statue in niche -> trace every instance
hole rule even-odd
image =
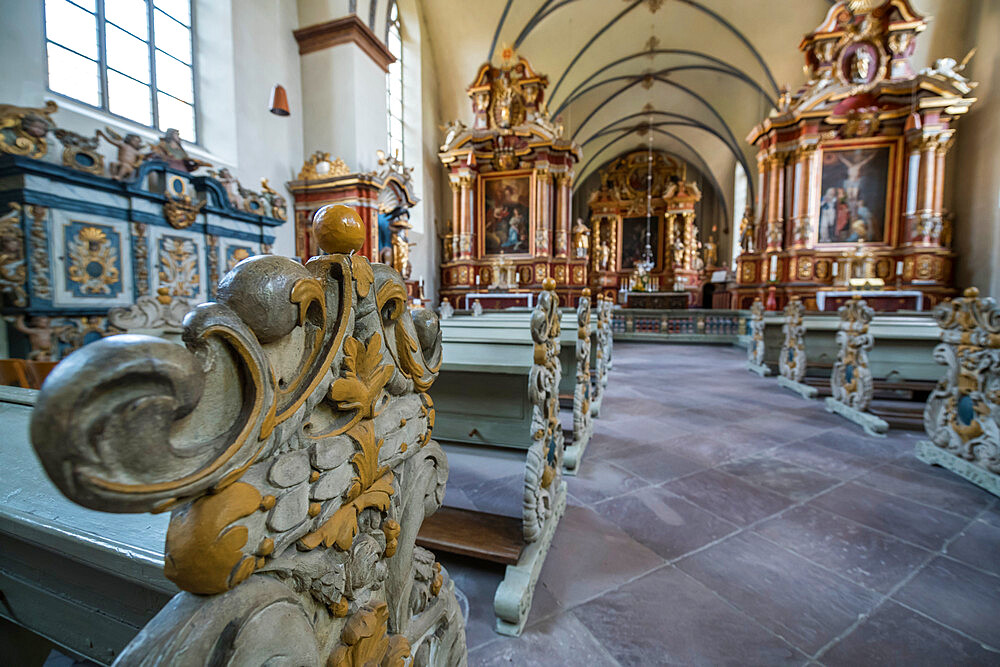
[[[144,159],[153,159],[165,162],[172,168],[192,173],[201,167],[212,167],[210,163],[189,156],[183,146],[178,130],[174,128],[168,128],[157,144],[151,146],[151,152],[146,155]]]
[[[739,241],[742,252],[749,253],[754,251],[754,240],[756,233],[756,227],[753,220],[753,213],[751,207],[747,205],[741,220],[739,234]]]
[[[582,219],[578,218],[574,226],[572,231],[574,254],[575,259],[583,259],[588,257],[590,246],[590,229],[583,223]]]
[[[710,236],[707,241],[704,242],[703,247],[704,266],[709,267],[713,267],[717,266],[718,259],[717,244],[716,242],[717,226],[713,225]]]
[[[378,219],[379,233],[379,261],[392,267],[403,276],[404,280],[409,279],[412,269],[410,261],[410,248],[417,244],[409,242],[407,231],[412,228],[410,224],[408,210],[400,205],[391,211],[379,213]]]
[[[599,258],[599,266],[601,271],[609,271],[611,250],[610,247],[606,241],[601,242]]]
[[[123,137],[106,125],[104,132],[97,130],[97,135],[118,149],[117,160],[109,164],[109,173],[112,179],[120,181],[128,180],[136,171],[143,159],[142,153],[143,145],[141,137],[134,133],[128,133]]]

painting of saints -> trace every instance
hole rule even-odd
[[[530,250],[530,228],[529,219],[530,185],[531,181],[528,175],[483,179],[483,201],[484,227],[483,231],[485,254],[528,254]]]
[[[845,150],[828,150],[824,152],[820,201],[819,208],[818,242],[837,244],[858,242],[879,242],[883,240],[886,213],[890,156],[890,146],[878,146]]]

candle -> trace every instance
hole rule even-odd
[[[477,275],[475,277],[475,283],[477,287],[480,285],[480,277],[481,276]]]
[[[773,281],[777,280],[777,255],[772,255],[770,259],[770,280]]]
[[[896,266],[896,273],[897,275],[901,275],[903,271],[903,261],[897,261]]]
[[[832,274],[835,278],[838,274],[839,262],[834,262],[832,266]]]

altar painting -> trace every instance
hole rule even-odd
[[[483,175],[479,189],[480,207],[480,219],[483,220],[482,247],[483,255],[530,255],[534,225],[531,219],[532,204],[532,177],[530,171],[518,174]]]
[[[647,219],[644,215],[640,217],[624,218],[622,222],[621,240],[620,247],[621,251],[619,265],[621,270],[630,270],[643,259],[646,243],[646,225]],[[652,249],[654,261],[658,269],[660,262],[660,223],[659,216],[653,216],[650,220],[650,245]]]
[[[873,146],[825,148],[822,154],[822,168],[819,210],[818,244],[839,244],[861,242],[884,242],[890,203],[889,180],[891,176],[893,146],[884,144]]]

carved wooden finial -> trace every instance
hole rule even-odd
[[[543,280],[542,285],[544,290],[549,291],[554,291],[556,287],[556,283],[553,277],[548,277]]]
[[[321,207],[313,216],[313,234],[320,248],[327,254],[349,254],[360,250],[363,245],[365,236],[365,227],[360,217],[355,210],[347,206],[338,204]]]
[[[588,299],[591,295],[591,290],[588,288],[584,288],[581,292],[581,296],[584,297],[588,297]]]
[[[966,298],[978,298],[980,293],[977,287],[969,287],[964,290],[963,295]]]

